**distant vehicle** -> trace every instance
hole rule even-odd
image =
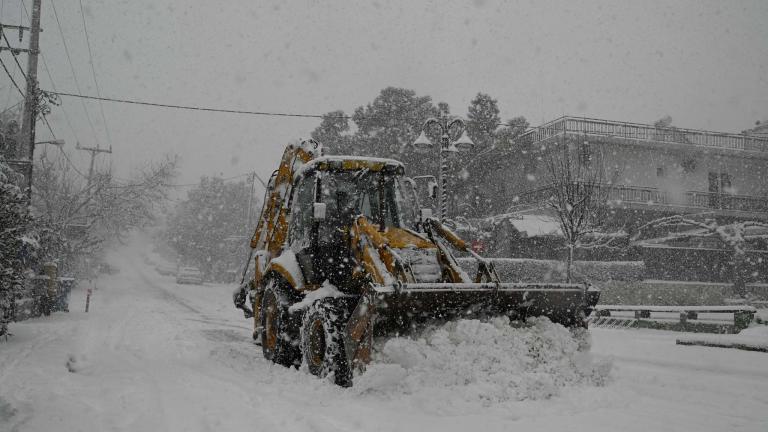
[[[202,284],[202,275],[199,269],[192,267],[181,267],[176,277],[176,284]]]
[[[175,266],[158,264],[155,268],[157,272],[161,275],[166,276],[172,276],[177,274],[177,269]]]
[[[103,262],[98,265],[98,271],[103,274],[106,274],[111,275],[119,273],[119,269],[116,267],[105,262]]]

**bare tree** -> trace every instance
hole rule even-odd
[[[111,240],[122,240],[123,236],[132,229],[141,227],[152,221],[157,206],[166,199],[170,181],[175,177],[176,158],[170,158],[149,164],[126,180],[117,180],[108,173],[97,174],[88,185],[82,175],[73,168],[66,158],[51,160],[44,158],[38,162],[37,176],[33,193],[33,207],[40,229],[41,244],[44,253],[50,257],[70,254],[76,251],[80,254],[87,254],[98,250],[104,242]],[[76,230],[79,235],[71,235]]]
[[[575,249],[610,247],[619,239],[626,238],[626,234],[622,231],[610,234],[601,231],[601,222],[605,219],[600,217],[607,208],[608,189],[604,183],[604,171],[599,154],[592,154],[586,142],[579,148],[565,144],[562,149],[553,149],[544,157],[546,178],[549,184],[548,193],[545,203],[557,216],[567,249],[567,282],[571,282]]]
[[[721,241],[728,249],[732,256],[734,292],[742,297],[746,296],[746,284],[747,276],[745,270],[747,246],[749,240],[768,240],[768,224],[756,221],[741,221],[721,225],[714,219],[697,220],[683,215],[674,215],[651,221],[640,227],[633,236],[632,241],[638,242],[648,235],[648,231],[661,228],[688,229],[684,231],[678,231],[668,232],[662,239],[666,241],[685,240],[699,238],[715,238]]]

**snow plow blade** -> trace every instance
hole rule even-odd
[[[487,283],[410,283],[397,286],[374,286],[375,297],[374,304],[377,314],[376,325],[380,330],[401,331],[421,322],[436,320],[446,320],[461,316],[470,318],[473,314],[486,315],[507,315],[514,319],[523,319],[536,316],[547,316],[551,321],[568,326],[582,327],[587,325],[585,320],[599,300],[600,291],[592,286],[575,284]]]

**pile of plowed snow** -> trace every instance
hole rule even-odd
[[[526,327],[513,327],[505,316],[484,320],[461,320],[430,328],[411,338],[392,338],[377,347],[373,361],[362,375],[355,380],[355,391],[395,396],[405,394],[429,397],[448,395],[461,398],[464,403],[478,403],[486,406],[511,401],[546,399],[559,394],[562,388],[581,385],[599,386],[604,384],[610,372],[611,363],[594,359],[584,347],[587,334],[575,338],[569,330],[544,318],[531,319]]]

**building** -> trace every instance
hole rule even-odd
[[[604,170],[604,187],[610,204],[616,211],[620,221],[633,220],[637,222],[672,214],[706,214],[716,218],[768,220],[768,136],[759,134],[735,134],[566,116],[549,122],[521,136],[520,140],[532,155],[528,170],[519,170],[518,177],[525,176],[529,187],[517,196],[520,204],[536,206],[547,192],[546,167],[541,162],[549,152],[564,148],[577,152],[580,161],[599,160],[601,166],[596,168]]]
[[[768,136],[753,130],[735,134],[678,128],[669,126],[641,124],[575,117],[561,117],[532,130],[520,137],[519,144],[524,157],[514,163],[509,183],[516,186],[516,196],[506,196],[508,203],[515,199],[518,204],[517,211],[542,212],[542,202],[552,195],[547,162],[555,152],[567,152],[572,163],[602,171],[599,187],[610,208],[603,222],[608,230],[621,228],[633,234],[637,227],[654,219],[672,215],[688,215],[696,219],[713,218],[722,226],[735,222],[749,220],[768,223]],[[645,261],[649,278],[697,281],[728,281],[734,278],[734,255],[731,247],[716,239],[669,242],[664,240],[669,232],[658,230],[649,234],[659,240],[636,244],[637,248],[628,249],[630,259],[641,259]],[[747,243],[748,282],[765,282],[768,275],[768,247],[763,240]],[[613,251],[598,251],[585,259],[618,260]]]

